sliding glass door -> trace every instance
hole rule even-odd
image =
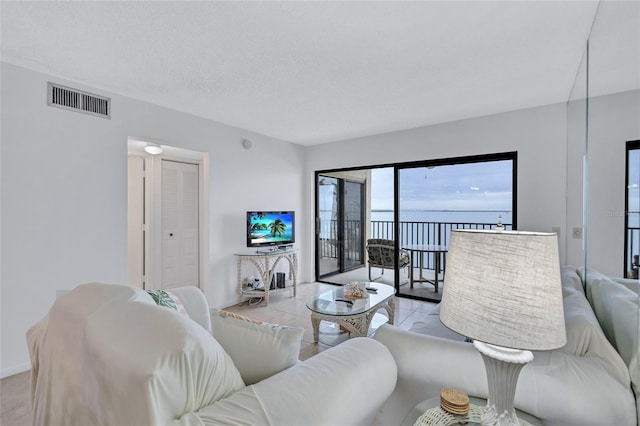
[[[516,229],[516,200],[517,152],[421,161],[355,169],[316,171],[316,280],[341,285],[356,281],[394,286],[399,296],[424,300],[439,301],[446,284],[445,272],[449,237],[452,229],[492,229],[501,224],[507,229]]]
[[[329,277],[362,267],[364,263],[364,230],[365,218],[364,213],[365,191],[363,182],[325,174],[317,174],[316,250],[317,280],[325,280]]]

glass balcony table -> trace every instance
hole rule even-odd
[[[419,273],[419,278],[414,278],[413,265],[411,265],[410,276],[410,287],[413,288],[415,282],[428,282],[434,285],[435,289],[435,293],[438,293],[440,280],[439,275],[441,267],[441,255],[443,258],[449,247],[442,245],[433,245],[413,244],[411,245],[405,245],[401,248],[411,252],[413,259],[413,252],[417,252],[419,261],[418,263]],[[424,262],[424,257],[425,253],[433,253],[434,259],[434,280],[427,279],[423,276]]]

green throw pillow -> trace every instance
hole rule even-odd
[[[147,290],[147,292],[153,299],[157,305],[177,310],[177,308],[173,298],[165,291],[161,290]]]

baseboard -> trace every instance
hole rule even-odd
[[[30,363],[24,363],[26,364],[21,364],[11,367],[3,369],[0,372],[0,379],[3,379],[10,376],[30,370],[31,366]]]

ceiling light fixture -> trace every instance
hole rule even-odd
[[[160,154],[163,152],[163,148],[159,145],[153,144],[147,144],[144,148],[145,151],[150,154],[155,155]]]

